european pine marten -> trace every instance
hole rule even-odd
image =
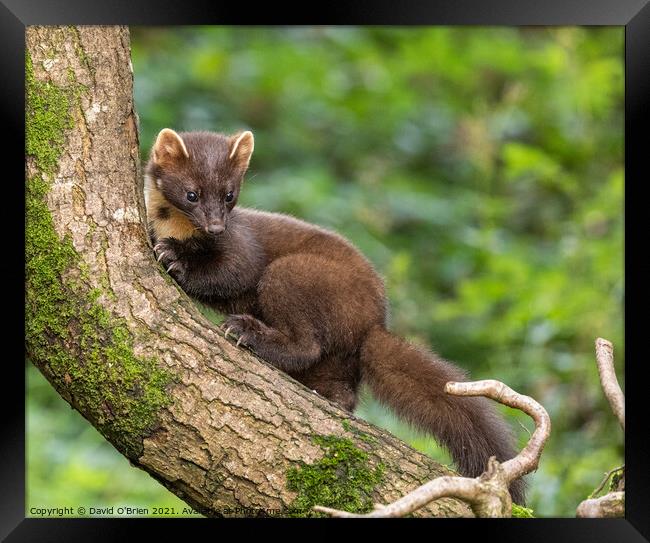
[[[223,326],[260,357],[347,410],[355,409],[359,382],[366,382],[378,400],[394,409],[401,418],[430,433],[449,450],[461,474],[475,478],[485,470],[490,455],[502,462],[516,455],[510,430],[486,398],[462,398],[444,393],[445,382],[466,380],[466,373],[433,353],[415,346],[392,334],[386,327],[387,303],[383,282],[369,261],[347,240],[333,232],[286,215],[235,207],[254,147],[254,136],[249,130],[232,136],[209,132],[179,133],[164,128],[156,138],[146,170],[146,202],[150,233],[158,259],[187,294],[229,316]],[[524,482],[520,479],[510,485],[514,502],[524,504]]]

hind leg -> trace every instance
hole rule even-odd
[[[297,380],[347,411],[351,412],[355,409],[357,401],[357,394],[360,378],[358,359],[353,357],[329,355],[304,372],[290,374]]]
[[[248,346],[265,360],[286,372],[303,384],[347,411],[352,412],[357,404],[357,391],[360,378],[357,359],[329,355],[319,361],[320,349],[317,343],[310,342],[308,337],[303,336],[297,341],[276,329],[272,328],[250,315],[232,315],[222,325],[226,330],[240,336],[238,341]]]

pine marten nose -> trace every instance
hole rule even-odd
[[[213,223],[206,227],[206,231],[211,234],[213,234],[213,235],[222,233],[225,229],[225,225],[222,223]]]

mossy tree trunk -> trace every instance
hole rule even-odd
[[[281,515],[304,514],[314,501],[340,509],[367,510],[373,502],[388,503],[428,480],[448,470],[384,432],[341,411],[327,401],[244,350],[238,349],[204,318],[155,261],[145,231],[137,122],[133,107],[129,29],[114,27],[31,27],[27,29],[26,254],[26,344],[29,357],[62,396],[105,436],[119,451],[191,505],[208,515],[256,515],[265,510],[279,510]],[[444,499],[417,514],[433,516],[472,516],[468,508],[456,500]]]

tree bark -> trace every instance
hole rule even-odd
[[[61,395],[106,437],[119,451],[200,512],[210,516],[287,515],[299,504],[304,508],[292,514],[310,514],[305,505],[323,499],[310,497],[309,476],[322,474],[324,456],[341,464],[332,472],[336,480],[321,481],[317,486],[333,485],[358,507],[366,507],[366,500],[390,503],[432,478],[452,472],[383,431],[349,415],[284,374],[226,340],[156,263],[146,234],[137,123],[133,105],[129,34],[128,27],[75,27],[31,27],[27,28],[26,255],[26,347],[30,358]],[[416,514],[427,516],[473,516],[467,506],[455,499],[440,499]],[[353,467],[367,479],[365,484],[352,477]],[[346,507],[335,500],[325,505]]]

